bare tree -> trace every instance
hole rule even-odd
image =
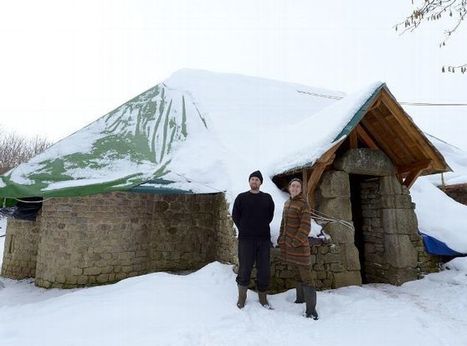
[[[12,132],[3,131],[0,127],[0,174],[4,173],[8,170],[15,167],[21,163],[26,162],[31,158],[42,152],[53,144],[48,139],[38,136],[31,138],[20,136]]]
[[[423,22],[430,21],[434,21],[450,18],[452,23],[450,25],[447,30],[444,31],[444,36],[440,43],[440,47],[444,47],[446,43],[458,29],[461,25],[466,17],[467,13],[467,0],[418,0],[418,5],[414,5],[414,0],[412,0],[412,3],[415,7],[410,15],[407,16],[405,20],[394,26],[396,31],[400,30],[402,28],[401,34],[407,32],[411,32],[418,28]],[[467,64],[442,66],[442,72],[454,72],[459,71],[463,73],[467,72]]]

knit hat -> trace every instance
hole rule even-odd
[[[257,177],[261,182],[262,185],[263,181],[263,177],[260,171],[258,170],[253,172],[252,172],[249,177],[249,181],[252,177]]]

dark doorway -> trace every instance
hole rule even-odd
[[[354,241],[359,253],[359,258],[360,262],[361,270],[362,283],[368,283],[365,272],[365,256],[363,228],[363,219],[361,201],[361,183],[365,180],[365,176],[361,175],[349,174],[350,182],[351,197],[352,217],[355,230],[355,236]]]

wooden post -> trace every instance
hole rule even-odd
[[[358,147],[358,141],[357,132],[355,128],[354,131],[353,129],[349,135],[350,148],[353,149],[359,148]]]
[[[307,200],[308,202],[307,187],[307,180],[308,180],[307,176],[307,172],[306,168],[303,168],[302,171],[302,194],[306,201]]]

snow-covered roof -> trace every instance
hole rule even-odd
[[[235,194],[245,187],[237,183],[255,169],[261,169],[267,178],[290,168],[312,162],[329,148],[354,115],[382,83],[375,83],[355,94],[346,96],[340,92],[314,88],[301,85],[237,75],[185,69],[175,73],[168,79],[131,100],[89,125],[57,143],[46,151],[2,177],[0,193],[3,197],[56,196],[74,195],[126,189],[148,181],[147,187],[197,192],[227,191]]]

